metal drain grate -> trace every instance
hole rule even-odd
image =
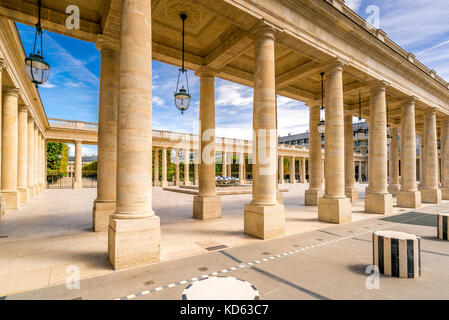
[[[149,280],[144,282],[143,281],[143,285],[148,286],[154,284],[154,281],[153,280]]]
[[[206,267],[202,267],[197,269],[202,272],[209,270],[208,269],[207,267]]]
[[[229,247],[225,245],[216,245],[218,246],[214,246],[205,248],[206,250],[211,251],[219,250],[224,249]]]

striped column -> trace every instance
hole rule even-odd
[[[441,213],[437,215],[437,231],[438,239],[443,240],[449,240],[448,233],[448,227],[449,213]]]
[[[404,278],[416,278],[421,276],[421,270],[420,239],[418,236],[401,232],[393,231],[377,231],[373,233],[373,264],[378,267],[380,273],[388,276]]]

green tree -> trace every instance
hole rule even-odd
[[[47,143],[47,175],[55,175],[61,177],[67,175],[68,153],[68,146],[64,143]]]

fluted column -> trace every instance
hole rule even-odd
[[[167,175],[167,149],[168,148],[164,147],[162,149],[162,154],[161,158],[162,164],[162,168],[161,185],[162,187],[166,187],[168,186]]]
[[[449,117],[445,117],[441,123],[441,134],[440,138],[441,144],[441,163],[442,183],[441,187],[442,193],[442,200],[449,200]]]
[[[155,148],[154,153],[154,174],[153,185],[156,186],[160,186],[159,175],[159,148]]]
[[[244,184],[245,182],[245,175],[244,171],[245,165],[245,160],[244,153],[240,153],[238,154],[239,168],[239,184]]]
[[[96,46],[99,51],[101,56],[100,69],[100,78],[98,124],[98,150],[97,173],[97,196],[94,202],[93,209],[93,227],[94,231],[104,231],[108,230],[109,218],[115,211],[116,207],[116,182],[117,160],[117,121],[118,103],[119,71],[120,60],[119,59],[119,41],[102,36],[98,36]]]
[[[17,189],[18,165],[18,97],[20,93],[19,89],[12,88],[3,91],[2,100],[2,164],[1,187],[3,196],[5,197],[6,205],[6,209],[18,209],[20,206],[20,194]]]
[[[285,220],[284,205],[277,203],[277,135],[275,89],[275,30],[267,25],[256,30],[255,35],[254,84],[253,123],[253,156],[255,160],[252,166],[253,181],[252,186],[252,201],[245,205],[244,220],[244,232],[250,235],[265,239],[283,235],[285,228]]]
[[[283,156],[279,156],[279,160],[278,158],[279,164],[278,172],[279,178],[279,183],[284,183],[284,158]]]
[[[227,153],[223,151],[222,154],[222,176],[224,177],[228,176],[228,175],[227,168],[228,170],[227,161]]]
[[[389,156],[389,178],[388,192],[396,196],[400,190],[399,177],[399,151],[398,132],[398,128],[391,128],[392,141],[390,145]],[[402,133],[401,136],[402,138]]]
[[[202,67],[197,70],[195,74],[200,77],[200,93],[199,116],[200,123],[199,134],[199,149],[198,153],[199,157],[199,191],[198,195],[194,197],[193,204],[193,217],[197,219],[207,219],[220,218],[222,213],[221,202],[221,197],[217,196],[216,192],[215,177],[216,176],[215,169],[215,118],[214,71],[206,67]]]
[[[442,197],[441,191],[439,188],[439,168],[437,139],[436,122],[436,111],[433,109],[427,109],[424,114],[424,146],[425,162],[423,166],[423,174],[425,171],[423,182],[421,189],[421,198],[423,203],[432,203],[436,204],[441,203]]]
[[[40,193],[41,191],[39,187],[39,137],[39,130],[37,126],[37,124],[34,128],[34,152],[33,156],[34,160],[34,168],[35,172],[34,177],[34,183],[36,195]]]
[[[18,175],[17,188],[20,195],[20,203],[26,203],[29,199],[27,185],[27,176],[28,154],[28,133],[27,131],[28,109],[26,105],[20,105],[18,115]]]
[[[117,165],[116,212],[110,217],[109,232],[109,247],[108,252],[109,258],[115,269],[147,264],[159,260],[160,256],[160,220],[152,209],[152,170],[151,166],[152,160],[152,45],[151,18],[151,0],[121,0],[120,71],[117,140]]]
[[[305,192],[305,206],[317,206],[319,199],[323,195],[322,178],[322,161],[321,157],[322,153],[321,142],[321,136],[317,129],[317,126],[320,120],[320,101],[311,101],[307,103],[309,110],[309,188]]]
[[[289,170],[289,181],[291,184],[295,184],[296,183],[295,174],[296,170],[295,165],[295,157],[290,157]]]
[[[386,105],[386,83],[380,82],[372,83],[371,92],[371,100],[369,126],[369,149],[368,153],[369,169],[369,183],[365,193],[365,212],[384,214],[392,214],[393,206],[392,195],[388,193],[387,160],[387,128]]]
[[[199,151],[195,150],[194,155],[195,159],[194,164],[194,185],[198,186],[199,180],[199,161],[198,156],[199,158],[198,152]]]
[[[416,171],[416,139],[415,116],[415,99],[413,98],[403,104],[401,108],[401,172],[402,170],[401,179],[401,187],[397,197],[397,205],[401,207],[414,208],[419,208],[421,205],[421,193],[417,190]]]
[[[80,141],[75,141],[75,162],[74,169],[75,173],[74,176],[73,189],[78,189],[82,188],[82,142]]]
[[[180,178],[180,165],[179,150],[177,149],[172,149],[172,154],[174,151],[174,160],[172,155],[172,158],[175,163],[175,179],[174,184],[175,186],[179,186],[181,185]]]
[[[345,150],[345,193],[346,197],[350,199],[354,204],[358,199],[358,192],[355,186],[355,181],[354,158],[354,137],[353,128],[352,115],[349,110],[345,110],[344,120]]]
[[[345,196],[345,158],[344,125],[343,79],[343,66],[340,62],[336,62],[328,67],[325,74],[325,173],[325,189],[324,196],[319,199],[318,208],[318,219],[322,221],[337,223],[343,223],[351,221],[351,204],[350,199]]]
[[[189,179],[190,173],[190,158],[189,153],[190,155],[190,150],[186,149],[184,151],[184,185],[190,185],[190,177]]]
[[[28,134],[27,143],[28,144],[27,151],[28,154],[27,159],[27,184],[29,199],[34,199],[36,195],[35,191],[34,180],[35,171],[34,154],[34,128],[35,124],[34,123],[34,118],[30,117],[27,124],[27,136]]]
[[[307,158],[304,157],[300,158],[300,183],[306,183],[306,159]]]

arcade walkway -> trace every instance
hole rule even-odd
[[[107,232],[95,233],[91,231],[91,207],[96,194],[96,189],[63,190],[48,190],[40,195],[38,199],[25,205],[19,211],[10,211],[3,219],[0,225],[0,296],[41,288],[66,282],[66,268],[70,265],[78,265],[82,279],[114,272],[107,259]],[[211,221],[200,221],[191,219],[191,210],[192,196],[164,191],[160,188],[153,188],[153,208],[161,218],[162,239],[161,244],[161,262],[202,254],[224,248],[236,247],[264,241],[243,235],[243,206],[250,200],[251,194],[241,195],[223,196],[223,218]],[[317,221],[317,207],[304,207],[304,189],[308,185],[300,184],[293,185],[285,184],[291,191],[283,193],[286,210],[286,236],[334,226],[331,224]],[[353,207],[353,221],[357,221],[382,216],[363,213],[363,197],[365,184],[357,184],[361,199]]]

